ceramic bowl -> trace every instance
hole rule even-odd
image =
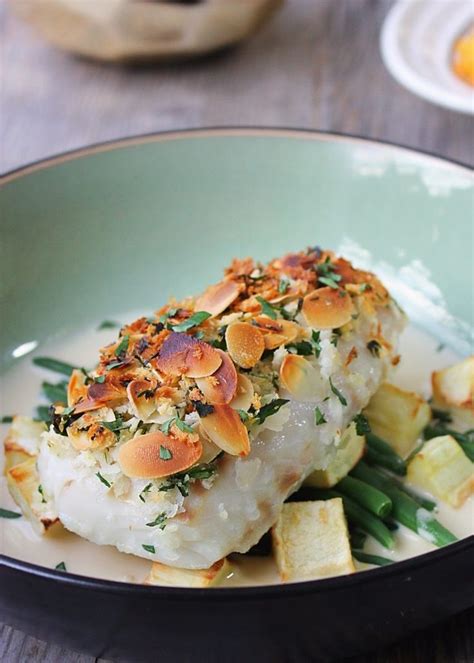
[[[33,165],[6,175],[2,195],[2,311],[1,346],[2,372],[29,357],[15,358],[14,349],[33,340],[40,346],[54,334],[62,336],[119,310],[149,310],[163,302],[171,292],[182,296],[218,279],[222,267],[234,256],[253,255],[263,259],[315,243],[341,250],[355,260],[384,274],[415,323],[460,353],[469,352],[471,338],[472,186],[469,171],[460,165],[399,147],[348,137],[292,130],[218,129],[145,136],[88,148]],[[0,556],[0,620],[42,638],[91,655],[114,660],[165,661],[326,661],[377,647],[473,605],[474,590],[471,572],[474,536],[439,550],[386,567],[350,576],[278,586],[207,590],[160,588],[88,578]]]

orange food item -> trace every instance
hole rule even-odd
[[[474,25],[470,30],[456,41],[453,50],[452,67],[455,74],[465,82],[474,87]]]

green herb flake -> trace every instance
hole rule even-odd
[[[41,501],[42,503],[46,503],[46,499],[44,494],[44,490],[41,484],[39,484],[38,489],[37,487],[38,492],[41,496]]]
[[[0,418],[0,423],[5,424],[14,422],[13,421],[13,416],[11,415],[5,415]]]
[[[55,568],[56,570],[65,571],[66,573],[67,569],[64,561],[62,561],[56,565]]]
[[[175,419],[175,423],[178,428],[183,432],[188,433],[193,433],[195,432],[193,428],[177,417]]]
[[[160,530],[164,530],[165,527],[168,519],[166,513],[162,512],[152,521],[146,524],[147,527],[154,527],[158,526]]]
[[[250,415],[246,411],[242,409],[238,409],[237,411],[242,422],[244,423],[250,420]]]
[[[321,352],[320,337],[320,331],[313,330],[312,333],[312,341],[314,345],[314,351],[316,358],[319,358]]]
[[[341,279],[341,277],[335,274],[330,277],[325,277],[323,276],[318,278],[318,283],[320,282],[328,286],[333,289],[339,289],[339,285],[338,285],[337,281]],[[337,280],[336,276],[338,276]]]
[[[309,341],[303,340],[304,341],[289,343],[286,347],[290,350],[294,349],[297,355],[308,356],[313,354],[313,350],[314,350],[313,346]]]
[[[279,309],[271,304],[261,296],[257,296],[256,299],[261,306],[262,312],[265,316],[266,315],[272,319],[277,319],[277,313]]]
[[[360,284],[359,285],[359,292],[361,293],[371,290],[371,285],[367,283],[362,283]]]
[[[290,285],[290,281],[288,279],[282,278],[279,280],[278,291],[280,294],[284,294],[287,292]]]
[[[329,378],[329,383],[333,394],[336,395],[340,402],[343,406],[347,406],[347,401],[346,399],[341,392],[337,389],[333,383],[331,378]]]
[[[355,423],[357,435],[362,436],[366,434],[371,432],[370,424],[367,418],[364,414],[360,413],[354,417],[353,422]]]
[[[101,482],[102,483],[107,487],[110,488],[112,484],[106,479],[103,476],[100,472],[97,472],[96,475]]]
[[[101,421],[100,424],[101,425],[107,429],[113,432],[118,432],[124,428],[124,423],[123,419],[119,416],[117,417],[116,415],[116,419],[113,421]]]
[[[276,398],[269,403],[261,407],[257,412],[255,417],[257,422],[261,425],[266,419],[279,411],[281,407],[288,403],[289,401],[288,399]]]
[[[145,497],[152,487],[153,484],[152,483],[148,483],[139,494],[139,499],[144,503],[146,502]]]
[[[6,509],[0,507],[0,518],[11,519],[16,519],[22,517],[22,513],[14,512],[10,510]]]
[[[170,308],[165,314],[161,315],[159,320],[162,324],[166,324],[169,318],[173,318],[177,313],[178,312],[178,308]]]
[[[160,427],[162,432],[167,436],[169,435],[170,430],[171,426],[175,421],[176,417],[174,417],[164,422]]]
[[[100,375],[94,378],[94,382],[101,384],[104,383],[106,375]]]
[[[62,361],[47,357],[36,357],[32,360],[35,365],[70,377],[72,373],[77,367]]]
[[[155,548],[153,545],[143,544],[142,543],[142,548],[147,552],[152,553],[150,554],[155,554]]]
[[[367,348],[372,355],[376,357],[380,357],[381,346],[379,342],[377,340],[373,339],[374,340],[370,340],[367,344]]]
[[[118,357],[119,357],[126,353],[129,343],[129,335],[124,335],[126,336],[123,336],[118,345],[114,351],[114,355]]]
[[[173,455],[171,451],[166,447],[162,445],[160,445],[159,454],[160,459],[163,460],[167,461],[172,459]]]
[[[109,371],[120,367],[124,365],[126,363],[122,360],[118,360],[112,362],[106,366],[106,371]]]
[[[211,317],[210,313],[204,311],[200,311],[195,313],[181,323],[172,326],[172,330],[176,332],[184,332],[190,329],[199,325],[206,320]]]
[[[318,426],[327,423],[327,421],[324,415],[321,411],[319,407],[316,407],[315,412],[315,422],[316,426]]]
[[[203,418],[213,413],[214,411],[214,406],[210,404],[203,403],[200,401],[193,401],[193,404],[200,418]]]
[[[107,329],[120,328],[121,324],[115,321],[109,320],[105,320],[97,327],[98,331]]]

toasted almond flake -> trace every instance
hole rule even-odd
[[[246,428],[242,422],[238,412],[228,405],[225,404],[221,405],[215,405],[213,412],[200,419],[200,425],[210,440],[225,452],[235,456],[246,456],[250,451],[250,442],[248,432]]]
[[[147,479],[160,478],[188,469],[200,459],[202,452],[202,445],[195,435],[175,437],[166,435],[158,430],[132,439],[124,444],[119,450],[118,459],[123,473],[130,478],[143,478]],[[161,447],[167,448],[173,456],[168,460],[161,459],[160,452]]]
[[[222,359],[218,352],[208,344],[184,333],[179,333],[173,332],[164,342],[155,363],[156,368],[166,375],[177,376],[183,375],[193,378],[198,378],[210,376],[218,369],[222,362]]]
[[[344,290],[325,287],[316,290],[305,297],[303,301],[302,313],[308,324],[314,329],[335,329],[340,327],[350,321],[354,310],[352,299]]]
[[[98,450],[113,446],[116,442],[116,437],[114,433],[102,425],[96,421],[88,425],[86,430],[79,427],[87,423],[80,424],[77,422],[67,428],[67,435],[74,449],[78,451],[93,450]]]
[[[228,326],[225,334],[225,338],[228,351],[231,357],[236,364],[242,368],[252,368],[259,360],[264,352],[265,346],[264,338],[262,333],[257,327],[245,322],[235,322]]]
[[[236,393],[230,404],[234,409],[247,411],[251,407],[254,396],[254,388],[250,379],[246,375],[238,373],[238,376]]]
[[[129,383],[127,387],[127,395],[133,412],[136,417],[144,421],[156,410],[155,391],[157,384],[156,380],[150,381],[141,379],[137,379]]]
[[[231,280],[226,280],[218,283],[207,288],[205,292],[195,300],[195,311],[204,311],[209,312],[213,318],[226,310],[239,295],[240,289],[237,283]]]
[[[101,383],[93,383],[89,385],[87,392],[87,397],[78,402],[74,406],[74,413],[76,414],[99,409],[105,405],[115,406],[125,399],[126,395],[125,387],[120,386],[108,381]]]
[[[85,399],[87,395],[87,387],[85,383],[86,376],[85,376],[84,372],[78,369],[74,369],[69,380],[67,390],[67,402],[69,407],[73,406],[81,399]]]
[[[209,402],[213,404],[221,404],[228,403],[232,400],[236,393],[237,387],[237,372],[233,362],[227,353],[219,349],[215,351],[222,357],[222,362],[220,366],[211,376],[203,378],[197,378],[196,383],[198,387]]]
[[[265,349],[272,350],[295,340],[299,333],[300,328],[296,323],[285,320],[273,320],[265,316],[257,316],[252,321],[262,332],[264,336]]]
[[[283,385],[297,401],[309,401],[317,399],[321,397],[324,388],[322,379],[315,367],[302,356],[292,354],[288,354],[284,358],[280,368],[280,378]]]

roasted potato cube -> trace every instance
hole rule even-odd
[[[144,583],[150,585],[201,588],[205,588],[215,586],[230,572],[230,565],[226,558],[217,562],[208,569],[187,569],[177,568],[165,565],[158,562],[153,563],[149,574]]]
[[[383,383],[371,399],[365,411],[373,433],[389,443],[400,456],[405,458],[414,450],[417,441],[425,427],[431,419],[431,411],[429,405],[421,396],[416,393],[403,390],[389,383]]]
[[[47,429],[43,422],[37,422],[29,417],[19,416],[15,416],[4,443],[5,455],[5,473],[11,468],[16,465],[23,462],[36,455],[39,446],[41,434]]]
[[[343,509],[343,503],[339,497],[328,501],[293,502],[284,504],[278,520],[271,532],[278,570],[283,581],[307,580],[352,573],[355,569],[352,558],[346,521]]]
[[[450,411],[457,423],[462,427],[470,428],[474,427],[474,355],[462,361],[442,370],[433,372],[432,377],[433,400],[435,405],[441,409],[446,409]]]
[[[41,487],[37,470],[35,457],[32,456],[23,462],[9,469],[7,473],[7,484],[11,495],[20,508],[25,517],[30,520],[35,530],[41,535],[45,534],[51,527],[60,522],[52,507],[50,502]]]
[[[474,465],[467,457],[460,446],[452,436],[447,435],[434,438],[425,443],[423,447],[408,464],[407,477],[410,482],[420,487],[456,508],[460,507],[474,491]]]
[[[304,485],[313,487],[328,488],[334,486],[344,477],[345,477],[361,458],[364,452],[365,441],[365,437],[357,435],[356,431],[355,424],[351,424],[346,430],[343,435],[339,446],[333,459],[329,465],[325,470],[316,470],[309,475],[306,479]]]

